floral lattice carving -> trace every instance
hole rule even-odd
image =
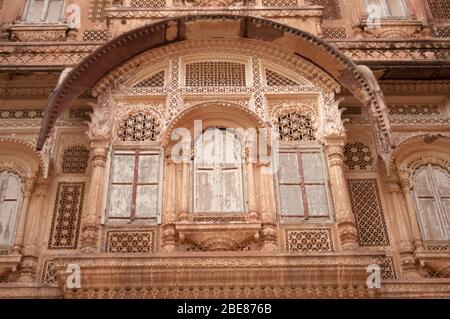
[[[262,0],[262,1],[263,6],[274,7],[284,6],[283,7],[297,6],[299,5],[299,1],[297,0]]]
[[[293,80],[289,79],[289,78],[274,71],[270,70],[266,70],[266,77],[267,85],[270,86],[296,86],[300,85],[300,84]]]
[[[186,87],[197,87],[201,86],[212,87],[220,87],[224,86],[233,87],[246,86],[246,78],[245,65],[241,63],[225,61],[207,61],[203,62],[197,62],[186,64]]]
[[[130,114],[128,118],[119,124],[118,136],[122,141],[127,142],[143,142],[156,141],[159,136],[160,132],[160,125],[157,119],[153,115],[144,113],[145,112],[140,112],[136,114]]]
[[[333,251],[334,247],[331,229],[327,228],[289,228],[285,230],[285,242],[287,251],[317,252],[322,252]]]
[[[106,41],[108,38],[108,32],[105,30],[99,30],[91,29],[93,30],[88,30],[84,31],[83,36],[83,41],[88,42],[99,42]]]
[[[108,253],[114,253],[118,254],[123,253],[155,253],[155,239],[156,237],[155,230],[151,229],[150,230],[146,229],[147,230],[108,230],[106,236],[105,251]]]
[[[43,109],[9,109],[7,110],[0,110],[0,119],[5,120],[13,120],[32,119],[39,119],[43,117]]]
[[[104,21],[105,17],[105,9],[112,4],[112,0],[90,0],[89,6],[88,17],[91,22],[100,22]]]
[[[348,37],[347,32],[345,27],[323,27],[322,32],[322,37],[328,39],[345,39]]]
[[[85,190],[85,183],[70,183],[60,182],[57,187],[57,192],[50,233],[48,245],[48,250],[73,249],[77,249],[80,229],[81,217],[83,206]]]
[[[50,260],[45,260],[42,267],[41,283],[45,284],[52,285],[57,283],[56,274],[56,270],[54,262]]]
[[[345,163],[350,170],[370,170],[374,168],[374,159],[370,148],[362,143],[354,143],[352,144],[346,144],[344,151],[344,159]]]
[[[384,260],[381,266],[382,279],[384,280],[393,279],[397,279],[397,275],[395,267],[394,260],[392,256],[387,256]]]
[[[281,141],[312,141],[316,139],[316,130],[314,127],[313,122],[310,116],[297,113],[287,113],[279,116],[276,125],[277,125]]]
[[[198,7],[212,7],[229,6],[233,6],[242,5],[244,1],[240,0],[186,0],[185,2],[187,6]]]
[[[324,7],[324,11],[323,16],[324,14],[324,19],[331,20],[338,20],[342,18],[341,9],[340,10],[339,0],[313,0],[309,2],[311,2],[316,5],[319,5]]]
[[[389,108],[389,114],[395,116],[436,116],[440,115],[439,109],[439,105],[412,105],[406,104],[408,105],[390,105]]]
[[[64,150],[62,166],[62,172],[65,174],[85,174],[88,165],[90,150],[83,146],[74,146]]]
[[[382,247],[390,245],[387,228],[378,187],[376,179],[353,179],[348,181],[349,190],[352,209],[355,216],[359,242],[360,246],[367,247]]]
[[[141,81],[134,86],[135,87],[164,87],[165,83],[165,72],[163,71],[161,71],[144,80]]]
[[[131,0],[130,6],[132,7],[139,8],[161,8],[166,6],[166,0]]]
[[[433,19],[450,19],[450,2],[447,0],[428,0],[428,5],[430,9]]]

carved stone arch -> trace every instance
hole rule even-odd
[[[156,119],[159,127],[159,132],[158,137],[156,141],[159,142],[161,138],[161,133],[163,125],[163,115],[161,111],[162,103],[140,103],[136,104],[119,105],[115,111],[113,126],[113,142],[120,142],[120,138],[119,133],[121,124],[132,116],[142,113],[150,116]]]
[[[317,66],[316,69],[326,70],[327,74],[346,88],[359,100],[366,106],[372,109],[380,123],[383,134],[389,138],[391,133],[389,122],[386,116],[386,107],[372,74],[358,66],[336,48],[310,33],[269,20],[247,16],[219,15],[195,15],[174,18],[141,27],[123,34],[108,42],[94,51],[75,67],[64,79],[53,92],[50,97],[45,112],[41,130],[37,145],[38,150],[42,149],[46,139],[59,116],[70,103],[88,89],[92,89],[105,75],[132,58],[146,51],[177,42],[217,38],[234,39],[239,38],[264,43],[269,46],[281,48],[292,56],[299,56]],[[216,28],[219,22],[226,22],[228,28]]]
[[[23,165],[23,163],[13,160],[5,160],[0,158],[1,159],[0,166],[0,173],[2,172],[6,172],[14,174],[20,177],[23,182],[25,178],[31,177],[31,174],[28,168]]]
[[[290,54],[270,44],[240,39],[209,39],[207,40],[195,40],[172,44],[144,52],[111,71],[98,82],[93,89],[93,96],[100,95],[107,90],[113,88],[123,85],[129,82],[129,74],[132,74],[154,69],[154,64],[166,64],[175,59],[201,61],[221,58],[227,61],[235,61],[241,63],[247,63],[250,57],[255,57],[261,60],[264,64],[268,64],[283,72],[290,72],[292,77],[295,72],[296,78],[303,77],[307,83],[306,87],[317,87],[322,90],[331,92],[340,91],[340,84],[322,69],[309,61],[299,56]]]
[[[221,126],[232,128],[241,128],[245,129],[249,128],[253,128],[257,129],[262,128],[269,130],[270,128],[269,124],[264,122],[258,115],[246,107],[237,103],[225,101],[208,101],[195,104],[176,115],[170,123],[166,127],[161,136],[161,141],[164,147],[170,144],[171,135],[174,129],[180,127],[185,128],[192,132],[191,136],[193,137],[194,124],[193,120],[200,120],[204,121],[204,128],[212,125]]]
[[[34,147],[31,143],[13,138],[0,138],[0,169],[8,170],[20,176],[24,181],[24,178],[38,177],[39,171],[45,172],[46,163],[42,155],[38,152],[36,152]]]
[[[416,171],[422,167],[430,164],[436,166],[440,167],[449,173],[450,173],[450,154],[445,154],[441,152],[437,151],[428,151],[420,151],[404,159],[404,163],[400,167],[409,171],[412,177]]]
[[[450,162],[450,139],[442,135],[436,136],[428,134],[419,134],[421,135],[416,135],[404,140],[401,144],[399,144],[393,153],[391,158],[390,165],[391,169],[406,170],[413,174],[417,168],[426,164],[428,161],[442,167],[447,170],[449,170]]]

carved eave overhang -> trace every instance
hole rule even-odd
[[[59,285],[64,288],[64,296],[68,298],[84,298],[88,297],[101,298],[109,297],[118,298],[165,298],[194,297],[193,292],[198,293],[197,297],[211,297],[211,289],[224,293],[215,297],[226,297],[226,293],[235,298],[243,297],[282,297],[333,296],[351,296],[356,294],[362,297],[374,296],[377,291],[367,288],[367,265],[380,262],[384,256],[382,252],[370,252],[346,253],[342,252],[289,254],[258,253],[240,256],[235,252],[215,252],[214,254],[189,252],[184,253],[159,254],[146,257],[131,255],[124,257],[101,255],[92,255],[84,257],[74,256],[63,256],[55,258],[55,264]],[[71,290],[64,287],[68,275],[66,271],[68,263],[77,263],[83,271],[80,290]]]
[[[216,38],[241,38],[270,43],[278,45],[288,52],[308,60],[324,70],[339,83],[346,88],[364,105],[372,110],[380,121],[380,129],[388,139],[390,135],[390,125],[382,115],[385,106],[380,104],[377,93],[373,91],[371,82],[352,61],[331,45],[311,34],[291,27],[268,20],[246,16],[218,15],[208,15],[206,16],[188,16],[166,20],[139,28],[119,36],[105,44],[93,52],[75,67],[55,90],[49,98],[37,147],[41,149],[51,129],[54,125],[58,117],[66,107],[84,92],[94,87],[97,82],[120,65],[142,52],[168,44],[181,41]],[[224,22],[228,27],[223,27]]]

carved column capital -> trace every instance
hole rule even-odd
[[[389,193],[399,193],[401,190],[399,183],[400,182],[396,179],[388,179],[390,180],[386,180],[385,183],[387,189]]]
[[[326,139],[325,142],[325,148],[329,163],[330,166],[338,165],[339,166],[343,166],[344,162],[344,155],[345,139],[341,138],[339,139]]]
[[[30,198],[35,188],[37,181],[37,176],[32,176],[24,178],[22,185],[22,189],[24,197],[26,198]]]
[[[411,175],[409,171],[405,170],[402,170],[398,172],[399,180],[400,185],[402,189],[405,193],[409,193],[411,190],[412,186],[411,179]]]
[[[97,140],[95,141],[91,141],[91,156],[90,161],[92,166],[95,167],[100,166],[105,167],[106,165],[108,153],[109,146],[109,142],[107,141],[101,141]]]
[[[102,107],[93,103],[88,104],[93,108],[93,113],[90,113],[91,121],[87,123],[90,129],[86,133],[90,141],[106,141],[110,139],[112,126],[112,121],[110,112],[107,107]]]

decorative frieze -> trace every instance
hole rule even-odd
[[[156,231],[153,229],[125,229],[123,230],[107,230],[106,234],[105,247],[105,252],[115,254],[144,253],[155,253],[156,249]]]
[[[287,251],[298,252],[325,252],[334,251],[334,246],[332,232],[331,228],[314,228],[286,228],[284,231],[285,243]]]
[[[0,109],[0,120],[15,120],[34,119],[42,119],[44,110],[42,109]]]

